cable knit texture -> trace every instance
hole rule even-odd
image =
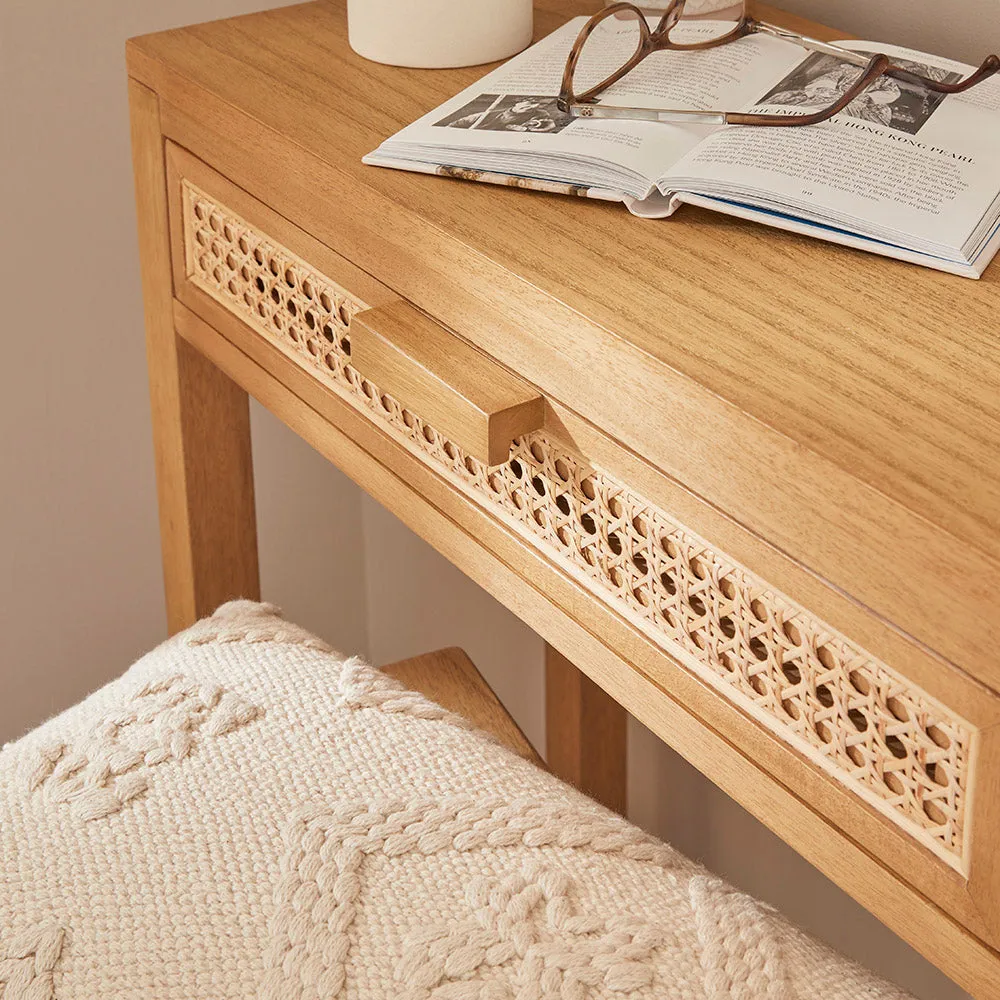
[[[54,971],[60,956],[65,932],[60,927],[41,924],[28,926],[6,940],[0,936],[0,999],[5,1000],[51,1000],[54,996]]]
[[[282,619],[276,607],[234,601],[140,660],[125,675],[0,753],[0,1000],[91,1000],[95,997],[174,1000],[625,1000],[903,1000],[906,995],[802,934],[775,913],[471,728],[467,723],[360,661],[339,656],[312,635]]]

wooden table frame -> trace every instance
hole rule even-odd
[[[269,188],[246,153],[256,143],[263,157],[287,157],[295,142],[218,96],[200,63],[212,26],[148,37],[129,44],[130,104],[166,594],[170,631],[181,629],[233,596],[260,596],[248,404],[249,393],[546,640],[548,762],[553,770],[617,810],[625,809],[625,711],[634,715],[957,982],[979,998],[993,997],[1000,966],[1000,906],[992,888],[1000,750],[996,668],[986,639],[998,624],[979,591],[928,647],[944,609],[923,600],[923,617],[878,569],[884,559],[916,580],[929,551],[942,563],[960,550],[966,574],[980,572],[983,586],[997,578],[990,536],[980,545],[943,496],[930,496],[904,510],[902,489],[884,509],[874,500],[854,527],[879,545],[874,526],[891,514],[896,550],[872,553],[871,570],[851,581],[831,553],[779,535],[769,514],[758,517],[735,492],[721,510],[701,472],[680,468],[663,439],[663,461],[651,461],[656,431],[626,431],[601,401],[562,400],[543,383],[546,362],[485,339],[514,331],[501,314],[489,331],[471,322],[468,302],[434,293],[431,269],[422,272],[427,297],[406,277],[421,252],[457,268],[481,266],[471,253],[464,262],[425,226],[410,259],[392,249],[393,289],[364,247],[381,237],[361,222],[384,211],[373,189],[355,188],[357,217],[343,215],[341,236],[320,219],[307,227],[309,191],[324,190],[334,176],[306,156]],[[290,356],[189,280],[179,220],[180,176],[217,185],[213,195],[264,228],[269,235],[376,307],[390,292],[414,303],[545,394],[545,431],[575,447],[708,538],[886,662],[904,665],[907,681],[970,725],[976,742],[975,843],[980,844],[964,872],[910,842],[869,802],[857,803],[752,718],[738,712],[657,642],[511,528],[467,497]],[[759,241],[758,230],[743,225],[705,236],[709,224],[698,217],[678,238]],[[859,256],[836,248],[815,248],[817,274],[830,266],[849,276]],[[861,488],[840,470],[800,450],[806,483],[826,470],[848,491]],[[456,187],[448,190],[448,207],[512,195]],[[340,18],[315,5],[258,17],[291,19]],[[234,68],[258,57],[237,49],[256,22],[247,18],[232,36]],[[423,191],[447,181],[379,177],[375,183]],[[540,317],[555,315],[535,291],[524,288],[522,304],[534,303]],[[623,346],[622,364],[648,364],[649,358]],[[761,455],[784,445],[768,431],[760,438]],[[948,525],[948,538],[928,531],[931,514]],[[801,245],[777,235],[775,246],[800,253]],[[769,11],[770,19],[803,28],[803,22]],[[722,416],[713,403],[701,412],[708,423]],[[620,226],[624,220],[601,215],[601,226]],[[655,375],[656,387],[675,377],[665,370]],[[548,332],[540,318],[539,352]],[[413,220],[394,215],[403,231]]]

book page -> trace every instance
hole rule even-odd
[[[998,192],[997,165],[1000,161],[1000,83],[994,78],[963,95],[944,96],[918,85],[883,77],[834,119],[816,126],[789,128],[730,126],[719,129],[665,174],[660,183],[661,191],[681,189],[763,203],[775,208],[916,246],[944,246],[961,250],[972,240]],[[832,56],[800,50],[800,59],[787,75],[749,101],[743,110],[792,114],[830,105],[856,76],[858,69]],[[842,45],[860,52],[885,52],[897,65],[950,83],[971,73],[972,67],[901,48],[851,41]]]
[[[654,192],[654,180],[710,134],[711,127],[574,118],[558,110],[556,100],[568,54],[586,19],[580,16],[385,142],[378,153],[390,157],[407,153],[425,158],[435,149],[438,162],[536,176],[552,176],[552,160],[559,159],[559,178],[594,183],[590,169],[578,167],[589,176],[574,178],[572,164],[606,163],[631,172],[643,181],[629,193],[638,198]],[[797,62],[800,50],[776,39],[759,35],[734,44],[700,52],[654,52],[622,80],[601,95],[601,103],[642,107],[700,110],[734,110],[783,75]],[[621,21],[609,18],[588,45],[597,44],[608,73],[625,63],[634,50],[634,36]],[[681,26],[692,42],[711,28],[697,23]]]

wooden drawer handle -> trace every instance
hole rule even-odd
[[[385,306],[362,311],[351,318],[351,366],[468,453],[493,467],[507,461],[513,439],[542,428],[544,408],[541,394],[402,299]]]

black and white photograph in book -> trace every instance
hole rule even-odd
[[[920,85],[883,76],[849,105],[844,114],[911,134],[917,134],[946,96],[929,90]],[[813,53],[759,101],[758,105],[829,107],[858,78],[861,68],[831,55]],[[896,59],[896,65],[942,82],[952,83],[962,79],[960,75],[943,69],[903,59]]]
[[[542,133],[558,133],[574,121],[573,117],[559,110],[556,96],[482,94],[439,122],[434,126],[479,130]]]

